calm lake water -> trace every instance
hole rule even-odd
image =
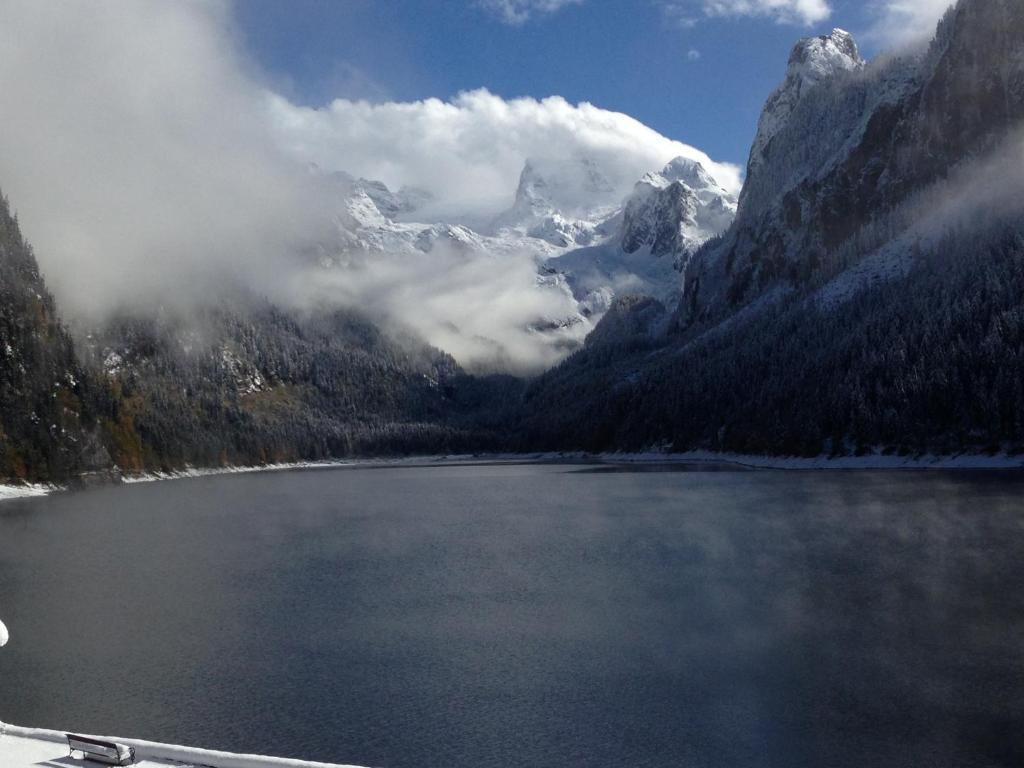
[[[0,720],[210,747],[399,768],[720,766],[955,767],[1024,766],[1024,476],[1005,474],[596,471],[580,466],[469,466],[308,471],[228,476],[110,488],[0,504],[0,614],[11,630],[11,644],[0,651]]]

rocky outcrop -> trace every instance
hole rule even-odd
[[[659,173],[648,174],[636,186],[624,209],[621,230],[621,244],[625,253],[632,254],[646,246],[654,257],[673,257],[680,268],[704,242],[727,229],[735,216],[736,200],[715,181],[699,162],[681,157],[672,161]]]
[[[858,261],[908,225],[901,219],[905,206],[957,170],[995,150],[1024,119],[1024,61],[1019,52],[1024,33],[1024,10],[1018,0],[962,1],[948,13],[928,50],[864,65],[846,32],[802,41],[795,47],[785,82],[768,101],[755,142],[735,224],[722,240],[703,250],[688,269],[679,321],[683,327],[720,318],[780,287],[798,291]]]

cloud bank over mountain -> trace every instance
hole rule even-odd
[[[835,9],[830,0],[655,0],[672,23],[684,28],[694,27],[703,19],[767,18],[779,23],[810,26],[824,22],[833,16]],[[916,44],[930,39],[940,18],[954,0],[865,0],[865,10],[873,19],[866,36],[883,47]]]
[[[700,161],[728,191],[738,192],[741,182],[740,170],[734,165],[717,163],[697,149],[665,137],[625,114],[604,110],[587,103],[572,105],[561,97],[505,99],[483,89],[460,94],[450,101],[435,99],[405,103],[338,100],[320,110],[297,106],[274,94],[269,97],[278,139],[299,159],[332,170],[344,170],[357,176],[381,180],[394,189],[407,185],[427,189],[437,198],[437,216],[494,215],[508,207],[526,158],[549,171],[585,157],[602,170],[610,183],[609,202],[620,202],[643,174],[659,169],[674,157],[683,156]]]
[[[934,35],[938,22],[952,4],[952,0],[886,0],[873,3],[872,11],[877,17],[869,33],[870,37],[883,46],[901,46],[924,43]]]
[[[11,200],[65,313],[86,314],[137,299],[146,305],[191,295],[221,276],[240,276],[261,288],[282,272],[289,250],[329,222],[307,172],[278,149],[268,129],[264,93],[230,34],[230,6],[225,3],[135,1],[84,3],[61,1],[38,3],[13,0],[0,4],[4,21],[0,35],[0,183]]]

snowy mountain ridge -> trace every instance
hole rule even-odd
[[[415,190],[402,189],[396,194],[381,182],[354,178],[341,172],[329,175],[336,200],[335,238],[318,246],[317,261],[326,270],[362,268],[390,259],[454,258],[460,261],[530,259],[536,272],[536,290],[554,294],[567,309],[561,316],[539,316],[525,324],[531,333],[551,336],[551,343],[567,350],[579,345],[618,295],[645,293],[671,306],[680,294],[680,271],[703,242],[727,229],[736,214],[737,199],[720,185],[698,161],[680,157],[640,180],[626,200],[614,202],[614,187],[590,159],[571,157],[558,173],[544,172],[532,161],[525,162],[512,207],[478,230],[459,222],[428,223],[413,221],[424,196]]]

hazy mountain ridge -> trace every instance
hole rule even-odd
[[[303,312],[281,309],[257,297],[227,291],[218,306],[123,311],[92,327],[75,324],[70,332],[60,322],[33,255],[3,201],[0,212],[0,478],[61,483],[84,473],[164,471],[200,466],[244,465],[361,456],[497,449],[493,417],[478,411],[518,384],[500,378],[479,380],[466,376],[452,358],[414,338],[385,333],[358,313],[329,310]]]
[[[156,317],[120,316],[78,342],[89,374],[103,385],[96,401],[104,435],[117,466],[126,471],[167,470],[195,466],[281,462],[437,450],[473,441],[450,424],[456,422],[453,394],[462,373],[451,358],[410,338],[403,344],[382,334],[373,324],[351,313],[331,312],[296,315],[255,299],[227,301],[219,308],[200,308],[189,316],[165,312]]]

